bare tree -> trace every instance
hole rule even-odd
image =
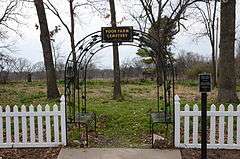
[[[32,66],[31,67],[31,62],[25,58],[18,58],[14,60],[14,63],[15,71],[20,73],[27,72],[31,72]]]
[[[205,31],[202,33],[200,33],[200,36],[207,36],[209,39],[211,45],[212,57],[212,69],[213,77],[212,75],[213,81],[213,86],[215,87],[217,84],[217,72],[216,61],[217,47],[218,47],[216,43],[216,35],[219,33],[216,33],[216,28],[218,27],[218,23],[216,23],[217,5],[217,0],[215,0],[212,5],[210,2],[211,1],[206,1],[205,6],[207,7],[203,8],[203,7],[196,4],[195,5],[197,9],[200,13],[202,21],[201,19],[200,21],[204,24],[205,28]]]
[[[75,15],[75,11],[77,7],[75,6],[74,5],[74,0],[70,0],[68,1],[69,5],[69,9],[70,23],[70,27],[65,20],[65,19],[61,14],[60,12],[51,0],[47,0],[46,3],[44,3],[48,10],[50,10],[59,20],[63,26],[66,30],[70,38],[71,50],[73,57],[73,61],[76,61],[75,44],[75,21],[74,17]]]
[[[128,81],[133,72],[133,66],[130,59],[128,58],[127,58],[123,60],[121,66],[121,70],[122,78],[126,80],[127,81]]]
[[[21,14],[21,10],[22,4],[23,4],[21,0],[0,0],[1,11],[0,12],[0,39],[5,38],[8,36],[6,35],[8,30],[12,31],[16,33],[18,33],[18,32],[15,26],[23,23],[19,20],[24,16]]]
[[[33,64],[32,68],[32,72],[45,72],[45,69],[44,62],[40,61],[41,62],[38,62],[34,64]]]
[[[1,53],[0,54],[0,83],[5,84],[6,84],[9,79],[9,75],[11,71],[12,72],[14,69],[14,59],[10,56],[5,55]]]
[[[220,41],[220,45],[219,70],[219,80],[218,101],[221,102],[234,102],[238,101],[238,98],[236,92],[236,83],[235,62],[235,55],[234,57],[235,51],[235,34],[236,8],[236,0],[227,1],[222,1],[221,4],[221,24]]]
[[[16,34],[20,35],[19,31],[18,30],[18,26],[22,24],[21,19],[22,18],[24,17],[21,11],[23,7],[22,8],[23,4],[21,0],[0,0],[0,53],[4,54],[7,53],[12,53],[17,50],[14,49],[15,43],[8,40],[9,39],[8,34],[10,32],[16,33]]]
[[[119,54],[118,45],[117,43],[113,43],[113,57],[114,73],[114,87],[113,98],[116,99],[120,99],[122,98],[121,89],[120,71],[119,60]],[[109,0],[111,16],[111,23],[112,27],[117,27],[116,12],[115,5],[115,1],[113,0]]]
[[[159,40],[159,42],[163,45],[164,45],[168,44],[169,38],[173,38],[173,36],[180,32],[181,27],[181,25],[184,29],[185,27],[182,22],[183,19],[184,21],[187,17],[187,9],[192,5],[198,2],[200,2],[203,0],[183,0],[185,1],[179,0],[150,0],[152,1],[146,0],[139,0],[145,13],[146,14],[141,16],[145,16],[148,18],[148,22],[150,25],[150,31],[155,38]]]
[[[181,50],[177,56],[175,60],[175,66],[176,70],[175,70],[178,79],[192,79],[197,80],[200,73],[209,72],[211,73],[212,71],[210,65],[211,67],[211,62],[208,57],[205,57],[197,53],[193,52],[187,52],[183,50]]]
[[[148,26],[148,18],[145,13],[144,9],[139,10],[139,8],[133,8],[131,4],[131,6],[125,5],[124,7],[128,8],[127,11],[130,16],[130,20],[137,24],[138,29],[142,31],[143,32],[147,32]]]
[[[68,25],[67,21],[64,15],[61,14],[61,13],[52,0],[46,0],[46,3],[44,3],[48,10],[50,10],[59,20],[63,26],[66,30],[69,36],[70,40],[71,47],[71,51],[73,56],[73,61],[76,61],[75,43],[75,32],[76,24],[77,10],[82,7],[86,6],[90,6],[95,8],[93,4],[94,4],[100,0],[87,0],[79,2],[79,0],[67,0],[68,4],[69,12],[70,21],[70,25]],[[97,8],[95,9],[98,11],[99,11]]]
[[[88,0],[79,2],[78,0],[67,0],[68,6],[67,6],[69,9],[70,25],[69,26],[67,22],[65,16],[63,16],[52,0],[46,0],[45,7],[46,5],[47,9],[51,11],[59,20],[63,26],[66,30],[68,34],[70,41],[71,49],[73,64],[73,69],[75,74],[77,74],[77,63],[76,59],[75,40],[75,33],[76,23],[77,11],[80,7],[87,6],[94,6],[91,4],[95,2],[93,1],[99,1],[97,0]],[[75,76],[75,82],[78,83],[77,80],[78,82],[77,76]]]
[[[38,80],[44,80],[46,79],[46,75],[45,66],[43,61],[39,61],[41,62],[38,62],[32,65],[32,78]]]
[[[56,75],[54,66],[53,62],[52,51],[50,42],[50,38],[47,20],[45,10],[44,5],[42,0],[34,0],[34,3],[36,8],[39,21],[40,29],[41,33],[40,34],[40,39],[42,44],[44,59],[45,66],[47,78],[47,97],[50,98],[55,98],[59,97],[59,93],[56,82]]]
[[[142,59],[136,57],[136,58],[131,59],[127,58],[124,59],[121,63],[122,63],[121,66],[121,74],[123,79],[127,81],[131,78],[138,79],[141,77],[144,70],[145,67],[146,69],[144,62],[142,62]]]
[[[29,75],[32,71],[32,65],[30,61],[25,58],[16,58],[12,61],[14,62],[14,73],[19,77],[17,78],[22,80],[26,78],[28,74]]]
[[[157,42],[151,42],[152,46],[151,47],[155,49],[153,50],[158,50],[156,54],[156,59],[155,57],[154,61],[156,64],[156,70],[158,87],[158,91],[162,82],[162,77],[160,69],[161,69],[161,64],[160,60],[161,60],[160,54],[168,52],[170,55],[171,53],[171,47],[175,35],[179,33],[181,28],[185,28],[185,27],[182,22],[182,21],[186,19],[188,15],[187,10],[190,6],[196,3],[202,1],[200,0],[145,0],[140,0],[134,3],[139,6],[141,6],[141,9],[145,12],[139,11],[140,15],[137,17],[146,17],[147,21],[147,24],[143,23],[142,24],[146,26],[149,26],[148,29],[149,34],[157,40]],[[141,26],[141,23],[137,23],[140,24]]]

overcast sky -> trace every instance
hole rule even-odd
[[[11,38],[16,40],[16,46],[17,50],[16,56],[26,58],[33,63],[35,63],[43,60],[41,45],[39,38],[39,30],[36,31],[35,24],[38,24],[38,21],[35,9],[32,5],[29,5],[29,8],[25,9],[26,13],[26,17],[24,20],[25,25],[20,27],[19,30],[23,36],[21,38],[15,35]],[[210,57],[211,55],[209,42],[207,38],[201,38],[196,42],[194,37],[190,34],[201,30],[202,26],[194,24],[194,19],[185,22],[186,26],[191,26],[187,31],[183,29],[175,38],[174,43],[173,49],[174,53],[178,53],[181,50],[191,51],[204,55],[202,56]],[[76,41],[78,41],[82,38],[90,33],[100,30],[104,26],[110,26],[110,19],[105,19],[97,14],[93,14],[89,9],[82,9],[81,14],[77,23],[76,34]],[[64,27],[62,30],[55,37],[56,41],[56,45],[60,46],[60,54],[66,57],[70,51],[69,38]],[[112,68],[112,56],[111,49],[105,49],[97,55],[96,60],[98,66],[104,68]],[[131,58],[135,57],[136,48],[130,47],[120,47],[120,62],[127,58]],[[68,7],[66,10],[66,5],[62,2],[66,1],[64,0],[57,1],[57,6],[61,12],[63,17],[65,17],[67,23],[69,23],[68,12]],[[50,31],[57,25],[61,25],[61,24],[56,17],[47,11],[47,15]],[[124,7],[118,3],[116,4],[117,12],[117,18],[119,22],[124,17],[128,17]],[[124,20],[121,24],[122,26],[131,25],[135,26],[137,28],[133,22],[129,20]],[[240,11],[238,9],[237,13]],[[239,7],[239,1],[238,4]]]

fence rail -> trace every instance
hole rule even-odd
[[[2,107],[0,105],[0,148],[6,148],[29,147],[55,147],[61,145],[66,145],[66,136],[65,113],[65,99],[63,95],[61,98],[60,106],[54,105],[52,111],[49,105],[43,106],[39,105],[35,108],[32,104],[28,107],[24,106],[18,107],[19,106],[14,106],[12,111],[10,106]]]
[[[220,105],[218,111],[216,105],[211,105],[210,109],[207,113],[208,119],[208,148],[215,149],[221,148],[224,149],[240,149],[240,106],[239,104],[234,111],[234,106],[230,104],[225,111],[225,105]],[[201,140],[200,131],[201,133],[200,125],[201,117],[201,113],[197,104],[194,105],[192,110],[190,110],[190,107],[187,103],[184,107],[184,110],[181,110],[180,98],[176,94],[175,99],[175,146],[182,148],[201,148],[200,142]]]

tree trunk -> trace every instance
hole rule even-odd
[[[114,73],[114,89],[113,98],[116,99],[121,99],[122,97],[121,90],[121,86],[120,73],[119,58],[119,54],[118,45],[117,43],[113,43],[113,57]],[[110,5],[111,19],[111,23],[112,27],[116,27],[117,26],[116,23],[116,13],[114,0],[109,0]]]
[[[215,40],[212,40],[214,41],[210,43],[214,43],[211,45],[212,47],[212,74],[213,72],[212,78],[213,82],[212,83],[213,87],[216,87],[217,85],[217,78],[215,77],[217,77],[216,62],[216,57],[215,56],[216,52],[215,45],[214,44],[215,44]]]
[[[70,9],[71,23],[71,32],[70,36],[71,40],[71,47],[73,55],[73,61],[76,61],[75,45],[75,37],[74,39],[75,33],[75,25],[74,16],[73,1],[75,0],[71,0],[69,1]]]
[[[235,27],[236,11],[235,13],[236,7],[236,0],[229,0],[227,3],[221,2],[221,23],[220,44],[220,57],[219,66],[219,80],[218,101],[221,102],[234,102],[238,101],[238,98],[236,92],[236,84],[235,63],[234,53],[235,43]]]
[[[75,89],[78,89],[79,87],[78,82],[79,84],[79,80],[77,74],[77,61],[76,57],[75,42],[75,25],[74,14],[74,10],[73,1],[75,0],[69,0],[69,5],[71,21],[71,30],[70,37],[71,45],[72,59],[74,63],[73,66],[74,75],[76,76],[74,76],[75,80],[74,78],[75,84],[75,88],[74,86],[72,91],[73,93],[73,99],[75,99]]]
[[[41,33],[40,34],[40,40],[42,44],[43,53],[45,66],[47,79],[47,96],[50,100],[51,99],[59,97],[59,93],[56,82],[56,74],[53,61],[51,46],[50,42],[50,38],[47,20],[45,11],[44,7],[43,2],[42,0],[34,0],[34,3],[36,8],[39,21],[40,29]]]
[[[217,33],[218,35],[218,32],[215,32],[215,23],[216,19],[214,18],[216,18],[217,4],[218,3],[217,0],[215,0],[214,11],[213,16],[212,27],[211,25],[212,33],[212,59],[213,75],[213,87],[216,87],[217,85],[217,75],[216,60],[217,49],[216,46],[218,45],[215,45],[215,39]],[[218,26],[218,21],[217,24]]]

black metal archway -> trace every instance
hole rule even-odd
[[[113,46],[113,43],[102,43],[102,31],[97,31],[87,36],[77,43],[75,48],[77,60],[73,60],[73,53],[71,52],[68,57],[65,67],[65,89],[66,105],[67,123],[75,122],[78,113],[87,113],[87,73],[88,65],[95,54],[105,48]],[[173,59],[169,52],[161,45],[157,39],[153,38],[150,34],[137,30],[133,30],[133,42],[122,42],[116,43],[120,46],[125,45],[130,46],[134,46],[140,48],[147,48],[151,53],[151,57],[154,59],[156,67],[156,74],[157,96],[156,94],[158,112],[160,112],[160,100],[163,100],[164,106],[165,122],[168,115],[172,116],[171,117],[171,121],[174,123],[174,72]],[[161,85],[163,88],[163,98],[160,97],[160,89]]]

